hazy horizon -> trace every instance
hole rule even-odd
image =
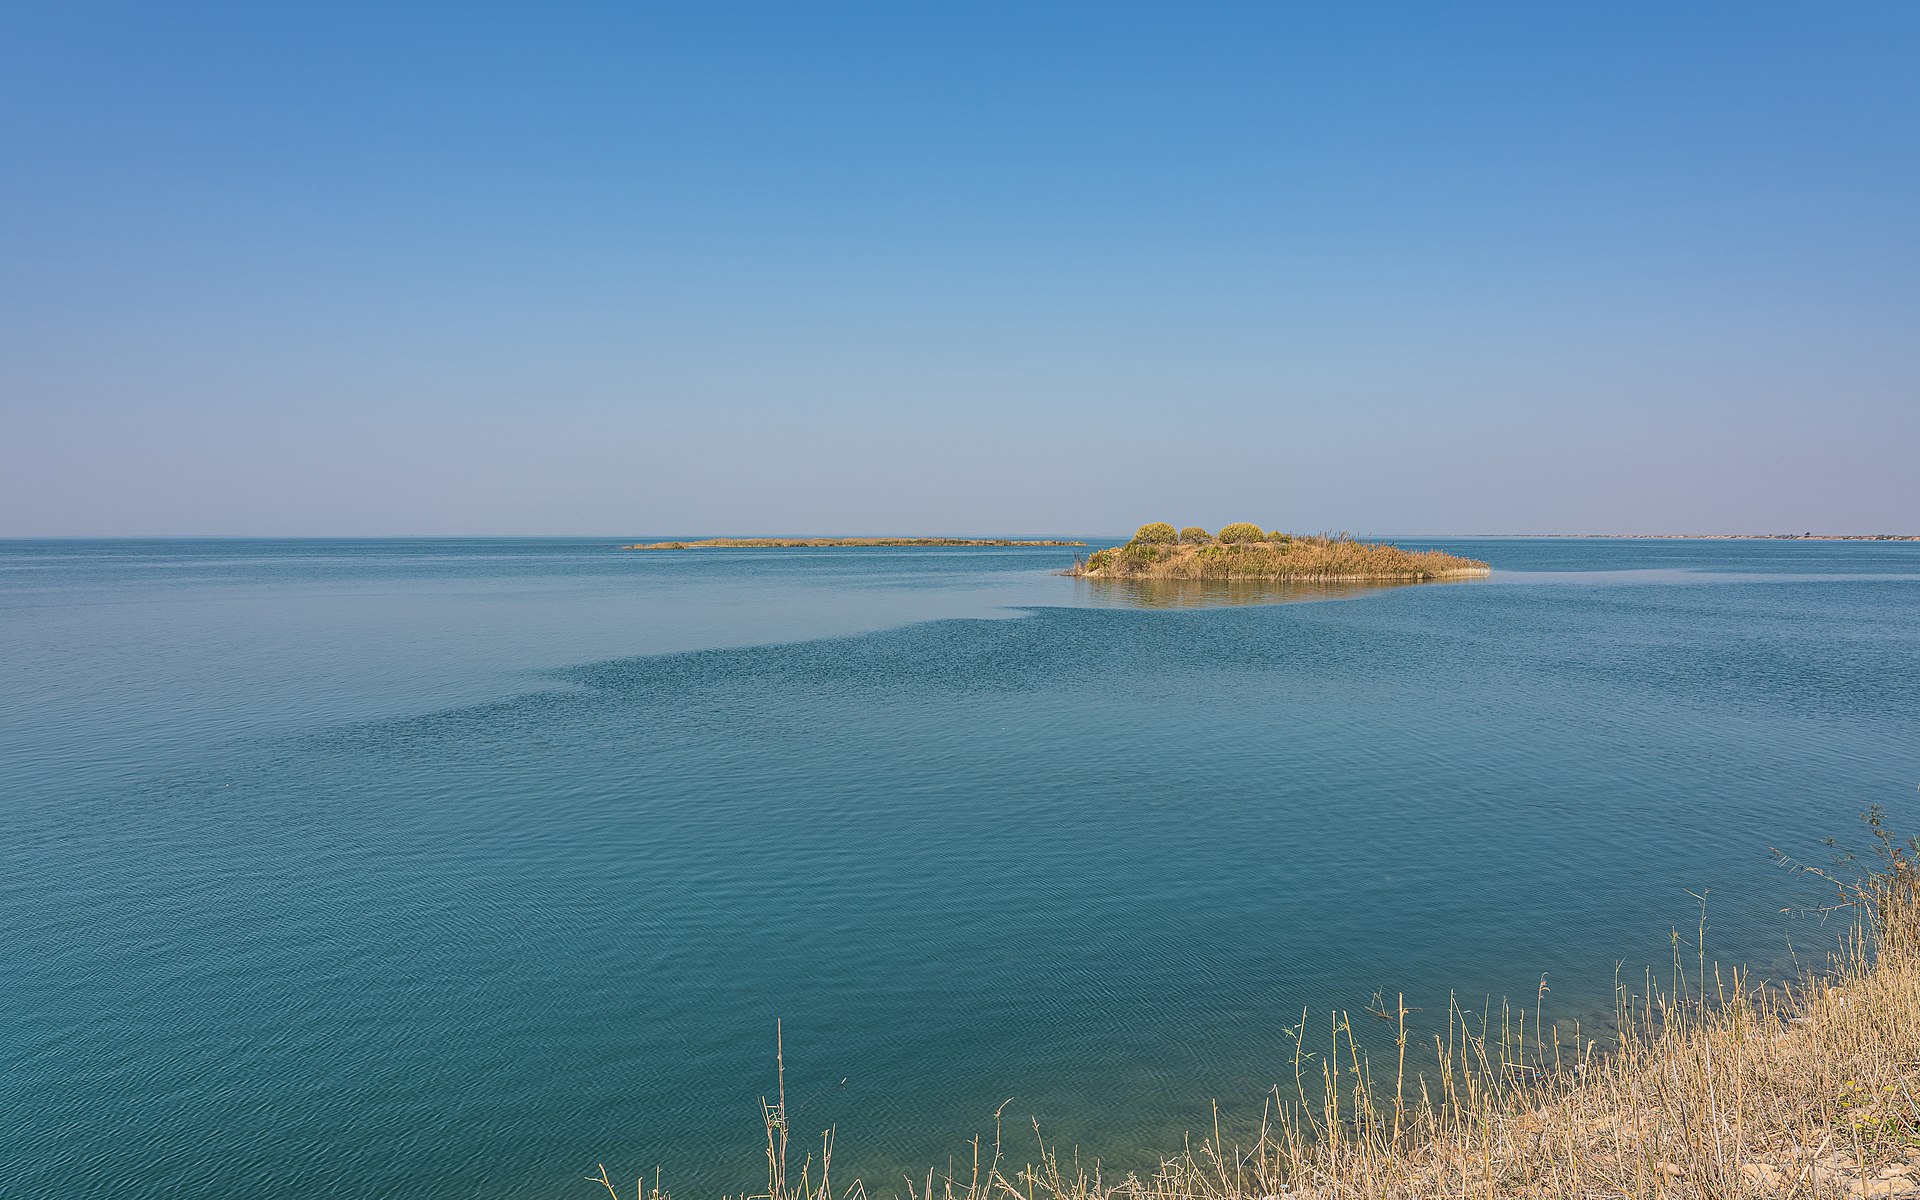
[[[495,540],[661,541],[735,537],[751,538],[908,537],[975,539],[1083,539],[1091,543],[1130,538],[1131,529],[1115,529],[1099,532],[1080,530],[975,529],[971,528],[920,530],[877,528],[838,530],[756,528],[720,530],[650,530],[607,532],[548,532],[500,533],[481,531],[456,531],[433,533],[303,533],[297,534],[192,532],[152,534],[119,534],[113,533],[0,535],[0,541],[22,542],[209,541],[374,541]],[[1645,530],[1524,532],[1377,530],[1298,530],[1294,532],[1333,533],[1371,539],[1510,540],[1701,540],[1730,539],[1866,540],[1890,535],[1901,539],[1917,536],[1896,530],[1777,530],[1753,532],[1728,530]]]
[[[1920,6],[1866,3],[1822,8],[1794,5],[1002,7],[948,11],[833,4],[796,9],[323,9],[19,5],[0,15],[0,219],[0,536],[642,536],[663,531],[966,534],[1128,529],[1145,520],[1444,534],[1920,532],[1920,234]]]

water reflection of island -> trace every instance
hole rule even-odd
[[[1249,605],[1265,605],[1355,598],[1397,588],[1472,583],[1472,579],[1427,581],[1387,580],[1360,582],[1280,580],[1206,580],[1151,578],[1092,579],[1084,576],[1075,578],[1075,599],[1085,606],[1170,609]]]

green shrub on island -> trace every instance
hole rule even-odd
[[[1179,542],[1186,544],[1205,544],[1210,543],[1214,540],[1212,535],[1203,527],[1191,526],[1182,528],[1179,532]]]
[[[1174,526],[1165,522],[1156,522],[1143,525],[1138,528],[1132,540],[1136,544],[1154,545],[1173,544],[1178,540],[1178,534]]]
[[[1217,536],[1217,540],[1223,544],[1235,544],[1268,540],[1268,536],[1259,525],[1246,522],[1230,524],[1222,528]]]
[[[1284,544],[1291,542],[1291,535],[1281,531],[1271,530],[1265,534],[1265,540],[1275,543]]]
[[[1089,556],[1085,563],[1085,569],[1089,571],[1098,571],[1112,567],[1117,562],[1119,555],[1115,549],[1110,548],[1100,550]]]

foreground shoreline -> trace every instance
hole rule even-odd
[[[907,1177],[905,1200],[1541,1200],[1581,1197],[1645,1200],[1917,1200],[1920,1196],[1920,838],[1901,844],[1884,833],[1877,808],[1869,815],[1879,867],[1844,880],[1825,873],[1857,924],[1828,968],[1786,983],[1756,982],[1675,948],[1673,982],[1619,995],[1615,1031],[1606,1045],[1547,1021],[1532,1002],[1479,1012],[1450,1009],[1445,1033],[1423,1048],[1409,1043],[1404,999],[1370,1013],[1397,1031],[1396,1050],[1376,1065],[1358,1043],[1349,1014],[1334,1013],[1311,1035],[1302,1021],[1293,1080],[1271,1091],[1257,1136],[1248,1145],[1226,1141],[1219,1131],[1164,1158],[1150,1175],[1104,1176],[1098,1164],[1036,1140],[1017,1167],[996,1114],[993,1144],[975,1141],[957,1169]],[[783,1076],[778,1098],[765,1100],[767,1187],[748,1200],[860,1200],[883,1191],[832,1179],[833,1130],[808,1150],[790,1139]],[[668,1200],[657,1179],[632,1185],[634,1200]],[[602,1166],[587,1180],[615,1200],[625,1195]]]

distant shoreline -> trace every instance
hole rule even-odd
[[[1920,534],[1840,534],[1807,532],[1803,533],[1743,534],[1729,533],[1612,533],[1608,534],[1574,533],[1530,535],[1511,535],[1525,537],[1602,539],[1615,540],[1728,540],[1845,541],[1912,542],[1920,541]]]

